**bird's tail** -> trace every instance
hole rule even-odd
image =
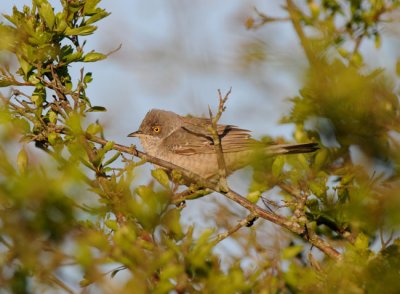
[[[269,155],[290,154],[308,153],[313,152],[319,149],[319,147],[318,143],[304,143],[302,144],[294,144],[276,145],[268,146],[267,148],[267,152]]]

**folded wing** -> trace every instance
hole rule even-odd
[[[183,126],[175,131],[167,137],[165,138],[163,143],[169,150],[181,155],[189,155],[207,153],[214,153],[215,151],[212,136],[210,132],[206,129],[211,125],[209,119],[197,118],[192,118],[188,119],[183,117],[181,118],[184,122]],[[250,136],[250,131],[231,125],[217,125],[217,131],[220,136],[224,152],[237,152],[247,150],[252,142],[256,142]]]

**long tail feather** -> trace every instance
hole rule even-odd
[[[267,153],[271,155],[288,154],[308,153],[313,152],[319,149],[319,147],[318,143],[304,143],[302,144],[297,144],[277,145],[269,146],[267,149]]]

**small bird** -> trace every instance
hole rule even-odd
[[[146,153],[150,155],[174,164],[199,175],[207,179],[217,176],[219,168],[213,137],[209,130],[211,124],[211,120],[206,118],[192,117],[184,117],[170,111],[154,109],[148,112],[142,122],[138,130],[128,135],[128,137],[138,137]],[[270,156],[282,154],[292,154],[313,152],[320,148],[317,143],[292,144],[278,145],[266,145],[252,138],[249,130],[242,129],[232,125],[223,125],[217,124],[217,131],[220,138],[225,162],[227,175],[249,164],[253,155],[261,150],[265,155]]]

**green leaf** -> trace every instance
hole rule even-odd
[[[78,52],[80,51],[76,52],[75,52],[71,54],[66,54],[68,55],[63,56],[62,60],[68,63],[70,63],[76,61],[80,61],[83,55],[83,52]]]
[[[89,15],[95,13],[96,9],[96,7],[100,1],[101,0],[86,0],[85,3],[83,10],[83,12],[85,15]]]
[[[48,115],[49,119],[50,122],[54,124],[57,122],[57,115],[58,117],[57,113],[56,113],[53,111],[49,111]]]
[[[399,77],[400,75],[400,59],[398,59],[396,63],[396,73]]]
[[[107,56],[101,53],[95,52],[90,52],[84,56],[82,61],[85,62],[94,62],[105,59]]]
[[[315,157],[314,166],[314,167],[316,170],[320,170],[325,164],[328,158],[329,153],[327,149],[320,149],[317,153]]]
[[[357,250],[362,251],[367,250],[369,246],[368,245],[369,241],[367,236],[365,234],[361,233],[359,233],[355,241],[354,245]]]
[[[277,177],[281,174],[283,167],[285,163],[285,158],[282,156],[277,156],[273,162],[272,167],[272,174],[276,177]]]
[[[310,190],[314,193],[313,194],[320,198],[320,197],[324,195],[326,191],[326,186],[321,184],[322,183],[315,182],[311,182],[309,185]]]
[[[64,32],[67,27],[68,27],[66,19],[66,16],[64,12],[58,12],[56,15],[56,21],[55,19],[56,25],[54,29],[55,31],[60,33]]]
[[[168,189],[169,189],[169,185],[170,183],[169,178],[165,170],[159,168],[151,171],[152,176],[163,186]]]
[[[42,19],[44,19],[45,22],[48,28],[51,29],[53,28],[55,21],[55,15],[52,7],[48,2],[44,3],[39,7],[39,14]]]
[[[25,173],[27,169],[28,163],[28,155],[24,147],[20,150],[20,151],[17,156],[17,166],[20,173]]]
[[[116,231],[118,230],[118,224],[115,220],[111,220],[109,219],[105,221],[105,225],[110,229]]]
[[[282,252],[282,258],[285,259],[290,259],[294,257],[300,253],[303,249],[303,245],[296,245],[289,247],[285,248]]]
[[[51,145],[55,145],[57,143],[59,136],[60,135],[54,132],[53,132],[49,134],[48,135],[48,141]]]
[[[91,107],[87,110],[85,111],[88,112],[104,112],[108,110],[104,107],[100,106],[94,106],[92,107]]]
[[[80,27],[74,28],[67,27],[64,32],[67,35],[78,35],[83,36],[92,34],[97,28],[96,26],[84,26]]]
[[[110,141],[112,140],[108,141],[107,142],[104,146],[103,148],[105,151],[106,152],[110,151],[113,147],[115,143],[113,142],[115,141]]]
[[[93,281],[89,281],[91,280],[84,278],[86,279],[82,279],[79,283],[80,287],[86,287],[93,283]]]
[[[46,92],[45,88],[40,88],[42,87],[37,86],[33,92],[33,93],[31,97],[32,102],[34,102],[36,106],[41,106],[46,99]]]
[[[258,191],[254,191],[247,194],[246,198],[253,203],[257,203],[261,196],[261,192],[257,190]]]
[[[379,33],[378,32],[375,36],[375,41],[374,39],[375,43],[374,41],[375,45],[375,48],[378,49],[380,48],[382,44],[381,37]]]
[[[109,165],[115,161],[121,154],[121,152],[117,152],[117,153],[113,155],[110,159],[106,161],[103,165],[105,167]]]
[[[162,223],[169,229],[169,232],[173,234],[173,238],[176,240],[181,240],[184,236],[184,235],[181,224],[180,223],[180,212],[182,212],[178,209],[171,209],[164,215],[162,219]]]
[[[96,13],[87,20],[85,22],[86,25],[88,25],[96,22],[110,15],[111,14],[103,10],[102,10],[97,13]]]
[[[102,128],[101,127],[98,123],[91,123],[86,130],[87,133],[93,135],[94,135],[101,132]]]
[[[92,75],[92,74],[93,73],[89,72],[85,74],[84,79],[84,83],[86,83],[86,84],[91,82],[93,80]]]

